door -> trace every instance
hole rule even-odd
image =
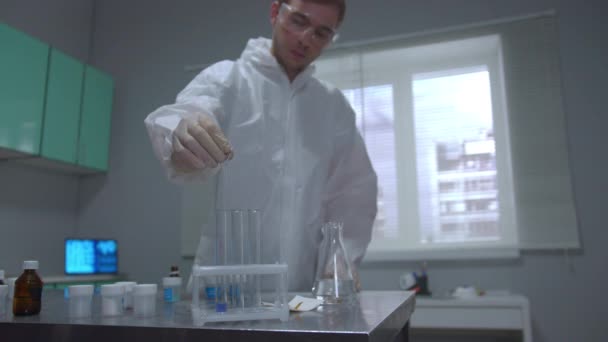
[[[108,75],[88,65],[85,69],[84,89],[80,125],[79,152],[78,164],[85,167],[95,169],[101,171],[106,171],[108,167],[108,158],[110,135],[111,116],[113,96],[113,81]]]
[[[75,164],[77,159],[77,151],[82,92],[84,73],[84,64],[69,56],[55,49],[52,49],[50,59],[43,129],[41,153],[44,158]]]
[[[0,157],[10,156],[15,152],[35,155],[39,154],[40,148],[48,59],[49,55],[49,46],[0,22]]]

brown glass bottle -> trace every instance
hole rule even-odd
[[[13,304],[13,313],[15,316],[34,315],[39,314],[41,309],[41,299],[43,283],[36,271],[38,268],[38,261],[24,261],[23,266],[24,272],[19,276],[15,282]]]

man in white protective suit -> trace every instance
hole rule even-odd
[[[262,210],[262,227],[279,228],[281,234],[270,234],[271,229],[265,230],[262,237],[265,244],[281,244],[289,270],[288,282],[290,291],[309,291],[313,285],[317,254],[322,237],[321,228],[324,222],[339,221],[344,223],[343,241],[356,270],[364,255],[371,238],[372,226],[376,215],[377,180],[362,139],[355,126],[355,114],[340,90],[313,77],[314,67],[312,63],[337,36],[336,30],[342,22],[345,11],[345,0],[285,0],[272,2],[270,16],[273,31],[272,40],[260,38],[250,40],[237,61],[222,61],[205,69],[178,94],[176,103],[160,107],[146,118],[145,122],[156,155],[167,170],[170,179],[178,182],[205,181],[217,173],[216,208],[243,208]],[[209,227],[202,234],[195,262],[200,265],[212,265],[215,228]]]

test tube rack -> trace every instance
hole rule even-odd
[[[285,264],[250,264],[244,265],[202,266],[194,266],[192,270],[192,289],[193,293],[192,298],[192,314],[194,325],[203,325],[210,322],[222,322],[256,320],[278,319],[284,322],[288,320],[289,314],[289,309],[287,301],[287,276],[288,266]],[[200,298],[204,278],[215,277],[230,277],[235,278],[248,277],[272,277],[275,287],[273,302],[266,304],[260,301],[254,305],[231,307],[223,312],[218,312],[204,303],[206,302]],[[259,285],[257,291],[260,291]]]

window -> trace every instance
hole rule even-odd
[[[555,219],[546,219],[534,214],[535,210],[556,212],[565,209],[557,243],[548,245],[578,247],[578,239],[572,195],[568,188],[569,180],[561,98],[555,83],[557,49],[551,44],[553,16],[533,18],[462,30],[352,47],[336,48],[317,62],[317,77],[329,81],[341,89],[357,114],[356,123],[364,139],[379,180],[378,212],[367,259],[400,259],[516,256],[520,248],[541,248],[555,236]],[[547,183],[528,193],[525,187],[538,179],[524,174],[540,166],[547,157],[560,165],[556,170],[542,169],[555,175],[556,183],[566,180],[566,186]],[[549,158],[545,149],[537,146],[539,138],[558,147],[559,154]],[[532,120],[526,116],[542,107],[547,100],[552,100],[551,109],[534,114]],[[530,92],[549,96],[535,98],[517,93],[525,85]],[[544,124],[542,130],[531,131],[526,127],[537,119]],[[556,195],[558,206],[542,200],[548,193]],[[522,36],[522,29],[537,33]],[[535,49],[534,38],[543,42]],[[547,45],[553,48],[554,55],[549,55]],[[559,193],[553,190],[554,185],[560,187]],[[530,62],[535,70],[529,74]],[[514,154],[525,151],[526,155]]]
[[[462,69],[448,70],[441,72],[418,74],[413,77],[414,122],[415,128],[417,181],[420,206],[420,239],[423,244],[441,243],[446,244],[462,242],[493,241],[500,241],[504,233],[499,229],[500,209],[498,198],[496,156],[492,109],[492,102],[489,71],[485,65],[472,70]],[[485,189],[477,184],[486,184]],[[419,194],[429,194],[422,198]]]

